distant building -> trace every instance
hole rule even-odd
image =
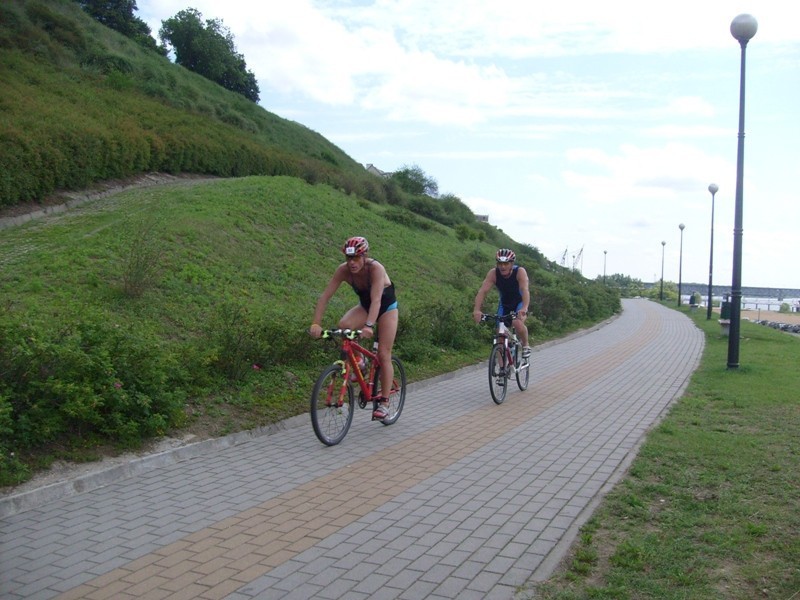
[[[367,171],[375,175],[385,178],[391,177],[392,173],[383,171],[372,164],[367,164],[365,167]]]
[[[477,221],[482,222],[489,222],[489,215],[477,215],[476,213],[475,217]]]

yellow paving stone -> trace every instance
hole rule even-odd
[[[184,559],[168,567],[163,568],[161,575],[169,579],[175,579],[193,571],[198,565],[196,561]]]
[[[227,558],[221,557],[217,557],[211,558],[210,556],[205,560],[201,561],[193,568],[193,572],[202,574],[203,575],[207,575],[220,568],[226,567],[232,563],[233,561]]]
[[[169,592],[176,592],[188,586],[195,584],[200,577],[203,577],[196,572],[188,571],[178,575],[168,574],[165,571],[162,575],[168,580],[162,587]]]
[[[232,575],[231,580],[239,582],[240,586],[255,580],[262,576],[274,567],[260,564],[254,564]]]
[[[229,579],[219,582],[218,584],[203,592],[198,598],[204,600],[221,600],[225,598],[230,594],[236,591],[242,585],[234,579]]]
[[[239,546],[249,544],[255,536],[254,534],[246,533],[240,533],[228,538],[224,538],[219,541],[220,546],[228,550],[239,547]]]
[[[197,583],[207,586],[212,587],[218,586],[219,584],[228,580],[241,570],[229,567],[222,567],[214,570],[207,575],[198,580]]]
[[[188,560],[196,554],[186,549],[181,549],[163,556],[156,555],[157,561],[155,564],[160,567],[171,567],[185,560]]]
[[[132,586],[125,590],[125,593],[132,594],[138,597],[143,597],[151,591],[159,588],[169,581],[168,579],[158,575],[150,574],[148,577],[144,578]]]
[[[196,600],[201,597],[203,593],[207,591],[207,587],[196,584],[190,584],[176,591],[169,596],[170,600]]]

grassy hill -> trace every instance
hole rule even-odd
[[[91,183],[150,171],[207,173],[222,176],[287,174],[323,181],[364,194],[381,196],[381,182],[324,137],[300,124],[282,118],[145,48],[94,21],[72,0],[8,0],[0,4],[0,81],[2,88],[0,118],[0,207],[41,198],[58,189],[79,189]]]
[[[197,429],[210,436],[266,424],[305,411],[312,384],[333,349],[305,335],[316,300],[342,256],[338,250],[346,236],[364,234],[396,284],[401,309],[397,349],[412,381],[486,359],[490,331],[471,322],[472,299],[499,246],[512,246],[531,276],[533,297],[529,327],[535,340],[548,339],[608,317],[620,308],[617,293],[546,261],[534,247],[519,244],[489,224],[479,223],[459,200],[408,196],[372,175],[323,138],[299,124],[286,121],[137,46],[89,19],[72,2],[11,0],[0,5],[0,132],[0,192],[5,206],[43,199],[54,192],[153,171],[200,173],[219,177],[130,190],[0,231],[0,486],[22,481],[55,457],[85,459],[107,444],[128,448],[171,431]],[[356,300],[351,291],[341,288],[325,316],[330,325]]]

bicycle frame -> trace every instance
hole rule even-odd
[[[495,335],[493,343],[502,345],[504,350],[503,354],[504,362],[502,366],[506,369],[509,364],[516,368],[516,364],[512,353],[510,339],[516,345],[517,341],[515,332],[509,329],[502,320],[498,320],[496,324]]]
[[[509,326],[515,317],[516,319],[516,313],[512,312],[507,315],[492,315],[486,314],[482,315],[482,321],[494,321],[495,325],[495,331],[493,341],[493,345],[500,344],[503,348],[502,358],[503,362],[502,366],[505,368],[510,364],[515,368],[519,366],[517,362],[519,359],[519,355],[515,358],[511,348],[518,345],[518,339],[515,330]]]
[[[342,338],[341,350],[345,357],[334,363],[342,365],[342,384],[337,401],[341,406],[346,393],[346,386],[353,380],[351,376],[355,375],[355,381],[359,386],[364,398],[371,399],[375,370],[381,365],[378,354],[363,347],[356,341],[360,334],[360,330],[325,330],[322,335],[322,339],[330,339],[339,334]],[[360,367],[357,355],[361,355],[369,361],[369,369],[365,376]]]

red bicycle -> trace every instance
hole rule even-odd
[[[319,440],[329,446],[336,445],[344,439],[352,423],[355,403],[355,390],[359,388],[358,405],[362,410],[369,406],[372,412],[377,408],[376,397],[387,396],[389,403],[389,415],[380,421],[384,425],[391,425],[398,420],[403,409],[406,392],[406,376],[402,362],[395,356],[391,357],[394,374],[391,390],[388,394],[382,393],[380,379],[380,360],[377,352],[378,344],[376,340],[371,351],[358,344],[361,330],[339,329],[329,329],[322,332],[322,339],[334,340],[341,345],[341,358],[324,369],[313,388],[310,410],[313,429]]]
[[[529,357],[522,357],[522,346],[511,324],[517,314],[512,312],[506,315],[481,314],[481,322],[492,322],[495,326],[495,332],[489,360],[489,383],[491,395],[494,402],[499,405],[506,399],[509,378],[514,374],[520,391],[524,391],[528,386],[530,374],[530,364]]]

